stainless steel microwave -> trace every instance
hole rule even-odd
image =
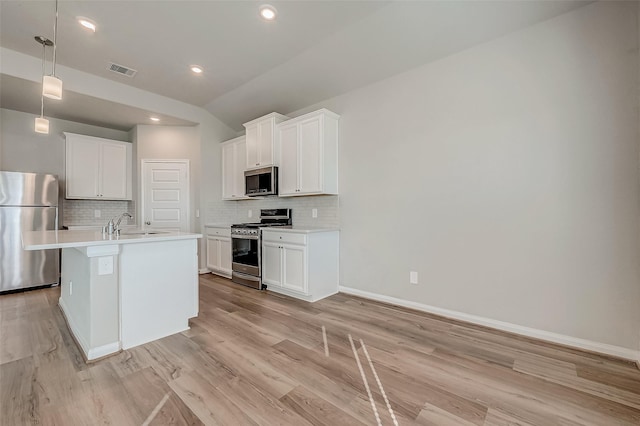
[[[268,167],[252,170],[244,171],[245,181],[245,196],[255,196],[278,195],[278,169],[275,165],[270,167]]]

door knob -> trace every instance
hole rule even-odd
[[[151,222],[150,221],[146,221],[145,224],[147,225],[151,225]]]

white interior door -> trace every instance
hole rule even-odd
[[[142,160],[142,219],[143,225],[147,228],[189,232],[189,222],[189,164],[187,160]]]

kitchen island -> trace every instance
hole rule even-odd
[[[23,246],[25,250],[62,248],[62,266],[60,306],[68,325],[86,360],[90,361],[189,329],[188,319],[198,315],[198,271],[197,240],[202,234],[162,231],[158,232],[133,229],[118,235],[109,235],[92,231],[36,231],[23,233]]]

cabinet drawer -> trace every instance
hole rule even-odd
[[[231,237],[230,236],[230,228],[221,228],[205,227],[206,231],[206,235],[211,236]]]
[[[306,234],[287,233],[271,232],[267,231],[263,231],[263,237],[265,241],[279,242],[284,243],[306,245]]]

